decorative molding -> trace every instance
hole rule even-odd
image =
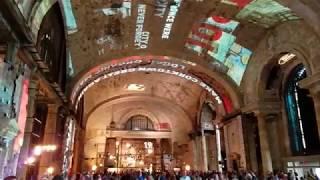
[[[86,139],[88,140],[101,137],[116,138],[116,137],[127,138],[132,139],[130,138],[139,139],[154,139],[163,138],[168,139],[172,138],[172,132],[170,131],[137,131],[117,130],[109,130],[97,129],[93,129],[86,132]]]
[[[242,108],[241,109],[242,112],[245,113],[252,113],[252,112],[256,114],[277,114],[281,113],[281,102],[258,102],[250,104],[249,104]]]

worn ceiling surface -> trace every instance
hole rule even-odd
[[[222,64],[227,69],[228,75],[236,84],[240,85],[242,77],[255,46],[265,33],[267,29],[285,21],[299,19],[291,11],[274,0],[73,0],[72,3],[77,25],[78,32],[69,35],[73,72],[76,74],[100,63],[117,58],[135,55],[165,55],[195,61],[201,64],[214,63]]]
[[[189,81],[174,76],[156,73],[146,73],[140,72],[138,73],[133,73],[129,76],[125,75],[118,76],[107,80],[102,81],[88,90],[84,97],[85,101],[85,113],[89,113],[102,104],[111,102],[113,98],[114,99],[126,98],[132,96],[142,97],[139,99],[134,100],[136,101],[140,101],[146,105],[154,103],[154,102],[146,100],[145,96],[148,96],[156,98],[160,98],[171,103],[172,106],[180,105],[182,109],[188,113],[190,117],[196,115],[196,110],[198,106],[200,94],[203,93],[204,90],[197,85]]]

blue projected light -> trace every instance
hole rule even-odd
[[[77,26],[75,18],[73,12],[71,2],[71,0],[64,0],[62,1],[63,7],[65,18],[68,34],[73,34],[71,33],[77,32]]]
[[[226,59],[225,63],[224,64],[228,67],[228,71],[227,74],[239,85],[240,85],[241,81],[248,64],[248,62],[252,53],[251,51],[243,47],[238,44],[234,43],[230,49],[229,54],[229,55]]]

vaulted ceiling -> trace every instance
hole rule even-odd
[[[113,64],[117,64],[117,59],[128,57],[140,57],[161,56],[172,57],[196,63],[212,71],[212,64],[218,71],[223,73],[227,76],[220,78],[229,79],[235,85],[240,85],[244,73],[257,44],[265,35],[268,30],[284,22],[299,19],[292,11],[274,0],[106,0],[73,0],[72,5],[77,24],[77,32],[68,35],[70,54],[74,76],[80,78],[83,74],[96,71],[98,65],[109,61]],[[193,84],[189,81],[166,74],[138,72],[119,76],[96,83],[85,95],[85,108],[88,116],[98,106],[115,98],[126,98],[126,96],[137,96],[141,95],[166,99],[173,105],[177,105],[185,111],[191,119],[195,119],[203,89],[199,85]],[[128,91],[128,86],[133,84],[143,87],[144,91]],[[143,101],[143,96],[139,104],[150,105],[156,102],[148,101]],[[119,69],[129,68],[124,66]]]
[[[249,56],[259,41],[265,34],[268,28],[271,28],[285,21],[298,19],[291,11],[274,0],[168,0],[95,0],[87,1],[73,0],[74,13],[77,21],[78,28],[78,32],[69,35],[70,45],[74,68],[75,73],[84,71],[88,68],[103,62],[117,58],[135,55],[165,55],[193,61],[200,63],[209,63],[218,60],[228,66],[224,61],[228,56],[230,49],[233,44],[239,45],[249,51],[246,56]],[[207,51],[213,51],[211,54]]]

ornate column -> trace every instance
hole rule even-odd
[[[318,73],[314,73],[312,76],[302,80],[299,82],[299,86],[302,88],[308,89],[309,90],[314,102],[314,106],[316,115],[318,129],[319,139],[320,137],[320,72],[316,72]]]
[[[19,180],[24,180],[26,179],[27,171],[29,167],[26,165],[24,165],[25,160],[28,158],[30,151],[30,145],[32,134],[33,123],[34,119],[35,107],[35,103],[36,97],[38,90],[38,82],[35,80],[30,80],[28,91],[29,90],[28,104],[27,107],[27,115],[23,141],[23,143],[19,157],[19,161],[17,169],[17,176]]]
[[[197,145],[197,138],[195,133],[192,133],[191,136],[192,143],[193,159],[193,165],[192,169],[195,170],[200,170],[199,161],[199,149]]]
[[[57,119],[58,105],[54,104],[49,104],[48,107],[48,111],[43,140],[42,144],[46,145],[48,144],[53,145],[57,145],[59,150],[60,148],[61,150],[61,144],[57,144],[56,134],[57,126],[56,128]],[[62,161],[62,157],[57,157],[57,153],[55,152],[47,152],[49,153],[44,153],[41,155],[39,167],[39,177],[43,176],[46,172],[47,168],[51,166],[55,168],[55,172],[60,172],[62,164],[61,159]]]
[[[161,140],[159,137],[157,140],[156,138],[156,143],[154,149],[155,147],[155,161],[156,159],[155,164],[155,169],[159,170],[158,169],[164,170],[161,168],[163,167],[162,164],[163,164],[162,161],[162,157],[161,144]]]
[[[273,171],[272,158],[271,154],[272,155],[270,146],[269,141],[270,137],[268,134],[268,128],[269,120],[277,116],[281,111],[281,105],[279,101],[273,100],[274,101],[266,102],[258,102],[253,104],[247,105],[244,109],[243,107],[242,111],[250,114],[250,113],[254,113],[256,117],[257,121],[259,138],[260,142],[260,150],[262,161],[262,174],[264,177],[268,173]]]
[[[202,152],[203,168],[202,170],[206,172],[208,171],[208,160],[207,147],[206,136],[204,134],[204,130],[202,130],[201,139],[202,148]]]
[[[211,134],[207,136],[208,152],[207,150],[208,154],[208,164],[209,170],[218,170],[218,156],[217,147],[217,143],[216,139],[217,141],[216,135],[211,135]]]
[[[259,112],[255,112],[258,122],[258,129],[259,133],[260,145],[262,161],[263,175],[267,175],[267,173],[272,172],[273,168],[272,167],[272,161],[270,149],[268,139],[268,133],[267,129],[266,116],[265,114],[258,111]]]

